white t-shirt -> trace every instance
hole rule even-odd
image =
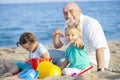
[[[104,47],[104,58],[105,62],[108,62],[107,67],[108,67],[109,62],[110,58],[110,54],[108,46],[104,33],[100,24],[98,21],[88,16],[81,14],[80,19],[80,25],[82,32],[82,37],[84,44],[85,47],[88,52],[90,57],[90,61],[95,64],[98,64],[96,62],[96,58],[95,53],[96,49],[103,47]],[[64,43],[62,39],[60,40]]]
[[[105,61],[109,61],[110,57],[110,54],[108,46],[104,33],[100,24],[98,21],[88,16],[86,16],[82,14],[81,14],[80,18],[82,33],[82,37],[84,44],[85,48],[87,49],[88,53],[93,53],[94,52],[95,54],[95,50],[99,48],[104,47],[105,48],[104,51],[104,59]]]
[[[46,53],[50,56],[48,51],[47,50],[43,45],[39,43],[39,44],[35,52],[30,52],[29,54],[30,58],[41,58],[41,55],[44,53]]]

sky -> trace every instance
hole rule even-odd
[[[40,2],[63,2],[67,1],[65,2],[70,1],[112,1],[110,0],[0,0],[0,3],[4,3],[2,4],[7,3],[5,4],[10,3],[27,3]]]

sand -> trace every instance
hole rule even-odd
[[[120,80],[120,41],[111,41],[113,42],[108,42],[109,47],[111,55],[110,63],[110,67],[108,68],[109,69],[103,72],[95,72],[87,74],[84,74],[80,76],[75,77],[65,76],[59,76],[61,77],[55,76],[49,76],[44,79],[45,80]],[[17,61],[24,61],[28,56],[28,52],[25,50],[21,48],[13,47],[15,48],[0,48],[0,76],[4,73],[6,72],[3,66],[2,61],[4,59],[6,59],[9,63],[13,64]],[[4,78],[0,78],[0,80],[22,80],[16,75],[13,76]],[[56,50],[52,47],[54,46],[47,46],[45,47],[49,50],[50,49]],[[64,47],[60,49],[59,48],[58,52],[64,51],[65,49]]]

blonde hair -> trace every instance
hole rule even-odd
[[[27,43],[35,43],[33,42],[37,41],[36,37],[34,33],[26,32],[22,34],[19,39],[19,42],[16,43],[17,47],[18,46],[20,45],[18,44],[23,45]]]
[[[81,39],[82,35],[82,32],[80,28],[80,23],[75,21],[69,20],[67,20],[66,23],[66,30],[70,29],[73,28],[71,29],[75,29],[80,33],[78,34]],[[65,31],[65,33],[66,33],[66,32]]]
[[[82,37],[80,29],[76,28],[78,27],[72,26],[70,27],[65,28],[65,35],[68,33],[66,32],[72,29],[74,29],[78,31],[76,32],[80,39]]]

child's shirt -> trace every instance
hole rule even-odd
[[[48,55],[49,56],[50,56],[48,51],[40,42],[36,50],[37,51],[31,52],[29,54],[30,58],[40,58],[43,53],[47,53]]]
[[[70,46],[66,49],[66,53],[65,56],[68,60],[69,62],[69,66],[67,67],[73,68],[77,68],[82,70],[90,66],[90,63],[88,54],[86,50],[84,49],[86,48],[80,49],[75,46]]]

